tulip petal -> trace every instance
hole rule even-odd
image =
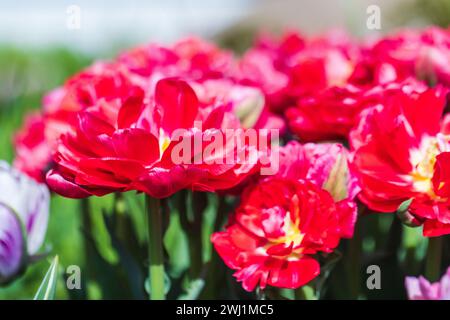
[[[174,79],[163,79],[157,83],[155,91],[155,99],[162,116],[161,123],[161,128],[170,136],[175,129],[187,129],[192,127],[198,111],[198,100],[193,90],[186,82]]]
[[[52,190],[57,193],[65,197],[77,199],[84,198],[91,196],[92,194],[83,188],[76,184],[70,181],[65,178],[58,172],[54,170],[50,170],[47,174],[46,179],[47,183]]]
[[[24,238],[20,221],[18,217],[11,208],[0,202],[0,284],[7,281],[19,271],[24,253],[25,244],[24,243]]]
[[[4,203],[11,207],[17,214],[20,218],[24,226],[27,233],[28,249],[28,254],[33,254],[37,252],[44,240],[48,222],[49,206],[49,200],[50,196],[47,187],[43,184],[38,183],[17,171],[10,168],[7,164],[2,162],[0,165],[0,190],[3,190],[0,194],[0,202]]]

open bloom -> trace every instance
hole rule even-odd
[[[332,75],[326,76],[320,76],[322,85],[316,86],[309,85],[307,81],[301,86],[303,92],[292,106],[287,109],[285,113],[290,129],[303,141],[320,141],[334,139],[347,139],[349,133],[358,122],[360,113],[365,109],[380,103],[386,94],[399,88],[409,87],[415,91],[424,90],[425,85],[411,75],[407,76],[401,73],[396,66],[386,61],[377,59],[371,51],[362,47],[353,54],[344,55],[345,51],[333,47],[328,49],[332,58],[327,65],[326,60],[319,60],[321,68],[313,68],[308,72],[326,74],[326,70]],[[314,60],[314,55],[308,54],[307,59]],[[334,65],[346,66],[340,69]],[[315,79],[311,75],[308,79]]]
[[[14,166],[39,182],[45,181],[45,175],[51,166],[51,160],[55,147],[56,142],[60,135],[73,130],[76,124],[77,113],[101,101],[109,103],[117,108],[122,105],[123,101],[140,89],[141,84],[138,79],[129,75],[126,69],[112,63],[96,63],[68,79],[63,86],[52,91],[44,97],[42,110],[27,117],[23,128],[16,134],[14,142],[16,153]]]
[[[289,77],[289,83],[286,94],[290,97],[290,103],[284,107],[290,129],[303,141],[315,141],[340,138],[345,138],[348,133],[355,123],[360,112],[367,104],[366,92],[386,78],[386,74],[382,74],[374,69],[368,70],[365,63],[364,75],[361,71],[363,66],[362,51],[345,33],[335,31],[320,37],[305,40],[302,46],[297,45],[297,50],[288,50],[289,54],[285,54],[285,68]]]
[[[258,285],[263,289],[268,285],[285,288],[297,288],[309,282],[320,273],[320,264],[313,256],[319,252],[329,253],[333,251],[342,237],[350,237],[353,232],[353,227],[355,220],[355,209],[346,202],[335,202],[330,193],[309,181],[275,178],[264,181],[245,190],[240,204],[225,230],[212,235],[212,241],[217,251],[227,266],[236,271],[233,275],[242,283],[244,290],[251,291]]]
[[[224,140],[218,145],[216,138],[223,138],[224,106],[217,105],[210,109],[199,108],[199,102],[193,90],[186,82],[174,79],[165,79],[157,83],[154,96],[147,98],[139,94],[127,100],[119,110],[107,102],[101,101],[96,105],[78,113],[78,122],[75,130],[60,137],[54,159],[57,166],[47,174],[47,182],[52,190],[65,196],[76,198],[94,195],[102,195],[116,191],[138,190],[159,198],[167,197],[181,189],[188,188],[201,191],[212,191],[231,188],[258,169],[260,155],[255,144],[245,139],[242,134],[231,137],[240,140],[229,144]],[[210,141],[217,142],[211,147]],[[202,128],[196,127],[199,122]]]
[[[170,77],[176,77],[188,82],[195,92],[201,105],[209,106],[215,103],[231,104],[231,109],[241,123],[243,128],[257,128],[284,129],[284,121],[279,117],[269,112],[267,104],[265,93],[259,85],[247,83],[243,84],[235,74],[236,62],[231,52],[219,48],[213,44],[197,38],[186,38],[166,47],[154,44],[144,45],[128,51],[121,54],[117,61],[135,76],[139,76],[146,84],[145,89],[151,92],[159,80]]]
[[[220,77],[222,73],[229,69],[232,61],[232,56],[229,52],[221,50],[212,44],[196,38],[188,38],[174,44],[170,47],[164,47],[153,44],[137,48],[124,53],[113,62],[97,62],[71,77],[60,87],[52,91],[43,98],[41,113],[31,115],[17,134],[14,142],[16,151],[16,157],[14,164],[18,169],[39,181],[45,181],[45,175],[51,166],[51,159],[55,149],[55,144],[60,135],[73,130],[77,123],[77,112],[105,101],[118,109],[128,97],[134,95],[138,89],[151,94],[158,79],[165,77],[190,75],[192,79],[205,79],[209,77]],[[31,157],[36,161],[28,161]]]
[[[10,281],[12,278],[23,270],[29,261],[29,257],[35,255],[41,246],[44,240],[48,222],[49,206],[49,193],[47,187],[43,184],[38,183],[16,170],[11,168],[4,162],[0,162],[0,271],[0,284]]]
[[[267,110],[266,98],[258,86],[242,85],[232,77],[233,56],[230,52],[220,49],[213,44],[196,38],[187,38],[166,47],[154,44],[139,47],[125,52],[112,62],[97,62],[67,80],[63,86],[54,90],[44,97],[42,110],[39,114],[30,116],[16,136],[15,141],[16,157],[14,165],[38,181],[44,181],[46,172],[52,167],[52,155],[56,149],[56,142],[61,135],[75,130],[78,119],[77,113],[100,104],[108,104],[111,112],[117,112],[128,98],[141,94],[148,98],[153,95],[157,83],[162,79],[170,77],[177,77],[188,82],[197,95],[200,108],[216,105],[227,105],[227,118],[244,128],[284,129],[284,121]],[[29,157],[36,161],[28,161]]]
[[[450,33],[449,29],[443,29],[436,27],[430,27],[423,30],[415,30],[407,29],[380,39],[373,44],[371,51],[378,61],[384,61],[394,65],[398,72],[404,76],[415,76],[432,84],[439,83],[450,87],[450,67],[448,63],[450,59]]]
[[[272,155],[279,157],[279,169],[274,175],[260,178],[259,184],[252,184],[244,191],[240,205],[225,231],[213,234],[212,240],[217,251],[227,265],[236,271],[235,276],[243,285],[244,289],[252,291],[258,283],[262,289],[268,284],[274,286],[288,288],[296,288],[307,283],[319,274],[320,266],[314,255],[319,252],[329,253],[338,245],[340,238],[351,238],[357,215],[356,206],[353,200],[359,190],[355,179],[348,168],[348,153],[341,144],[302,144],[293,141],[275,151]]]
[[[296,99],[306,93],[319,90],[332,85],[343,83],[350,76],[352,69],[352,61],[358,53],[357,48],[345,33],[338,31],[333,31],[318,37],[306,38],[295,32],[287,32],[279,40],[268,37],[261,38],[255,46],[245,53],[238,66],[239,78],[245,83],[255,84],[265,92],[271,110],[275,112],[282,112],[287,107],[295,103]]]
[[[197,81],[214,78],[220,78],[229,73],[233,66],[233,55],[231,51],[221,49],[212,43],[196,37],[187,37],[168,46],[163,46],[153,43],[137,47],[121,54],[117,60],[121,64],[134,73],[146,78],[156,74],[163,74],[167,77],[186,77]]]
[[[42,115],[35,113],[27,116],[23,127],[16,134],[14,140],[15,149],[16,153],[14,161],[14,167],[31,177],[39,182],[43,182],[45,179],[45,171],[51,160],[51,153],[50,146],[45,136],[45,122]],[[31,162],[30,159],[34,159]]]
[[[413,78],[408,78],[401,81],[389,81],[386,79],[379,83],[363,83],[358,85],[349,83],[341,87],[335,86],[303,97],[299,99],[296,106],[288,109],[285,114],[290,128],[302,141],[320,141],[334,139],[347,139],[350,132],[359,122],[361,112],[366,109],[382,103],[388,96],[400,90],[409,93],[426,91],[427,87],[425,84]]]
[[[283,119],[279,116],[272,113],[268,110],[265,97],[260,88],[253,86],[238,84],[235,80],[223,78],[221,79],[211,79],[200,82],[189,81],[197,96],[201,106],[209,107],[218,104],[229,104],[229,116],[232,116],[239,126],[243,128],[266,129],[275,129],[281,132],[285,131],[285,124]]]
[[[438,282],[431,283],[426,279],[422,276],[416,277],[405,277],[405,286],[407,290],[408,298],[410,300],[450,300],[450,268],[448,268],[446,272]]]
[[[424,224],[423,232],[425,236],[437,236],[450,233],[450,137],[447,126],[441,119],[446,100],[446,91],[438,88],[419,93],[406,93],[400,90],[395,94],[388,97],[382,104],[365,111],[359,126],[351,134],[351,142],[354,148],[353,163],[362,188],[360,199],[372,210],[383,212],[395,212],[403,202],[410,200],[409,213],[414,216],[416,224]]]

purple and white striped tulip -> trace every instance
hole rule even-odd
[[[0,284],[9,281],[24,269],[32,256],[36,254],[44,241],[45,235],[47,229],[49,212],[49,201],[50,197],[49,192],[45,184],[40,184],[13,168],[4,161],[0,161]]]
[[[416,277],[406,277],[405,282],[406,287],[409,300],[450,300],[450,266],[446,272],[438,282],[431,283],[426,279],[422,276]]]

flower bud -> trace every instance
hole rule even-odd
[[[409,208],[411,204],[413,199],[411,199],[404,201],[398,208],[396,213],[398,217],[404,225],[411,227],[417,227],[422,225],[422,222],[413,215],[409,210]]]

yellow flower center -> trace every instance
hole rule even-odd
[[[169,146],[171,141],[169,136],[165,134],[165,133],[161,128],[160,131],[159,140],[160,158],[161,158],[165,151]]]
[[[450,150],[450,135],[445,135],[439,134],[435,137],[424,137],[418,149],[413,149],[410,154],[410,159],[413,169],[410,174],[415,190],[419,192],[428,194],[431,198],[435,199],[437,197],[433,190],[432,178],[434,173],[434,168],[436,161],[436,156],[442,152]]]
[[[280,244],[284,243],[286,246],[290,246],[292,244],[294,248],[300,245],[304,237],[304,235],[299,228],[300,221],[299,208],[299,200],[296,194],[292,199],[292,203],[293,203],[292,207],[294,211],[292,216],[296,217],[294,222],[291,218],[291,214],[289,211],[285,214],[283,226],[282,228],[284,235],[275,239],[270,239],[271,244]]]
[[[288,212],[285,217],[284,222],[283,228],[284,236],[281,237],[275,240],[276,243],[285,243],[286,245],[290,245],[292,244],[294,248],[295,247],[299,245],[302,241],[304,236],[298,227],[298,218],[295,222],[291,220],[290,215]]]

